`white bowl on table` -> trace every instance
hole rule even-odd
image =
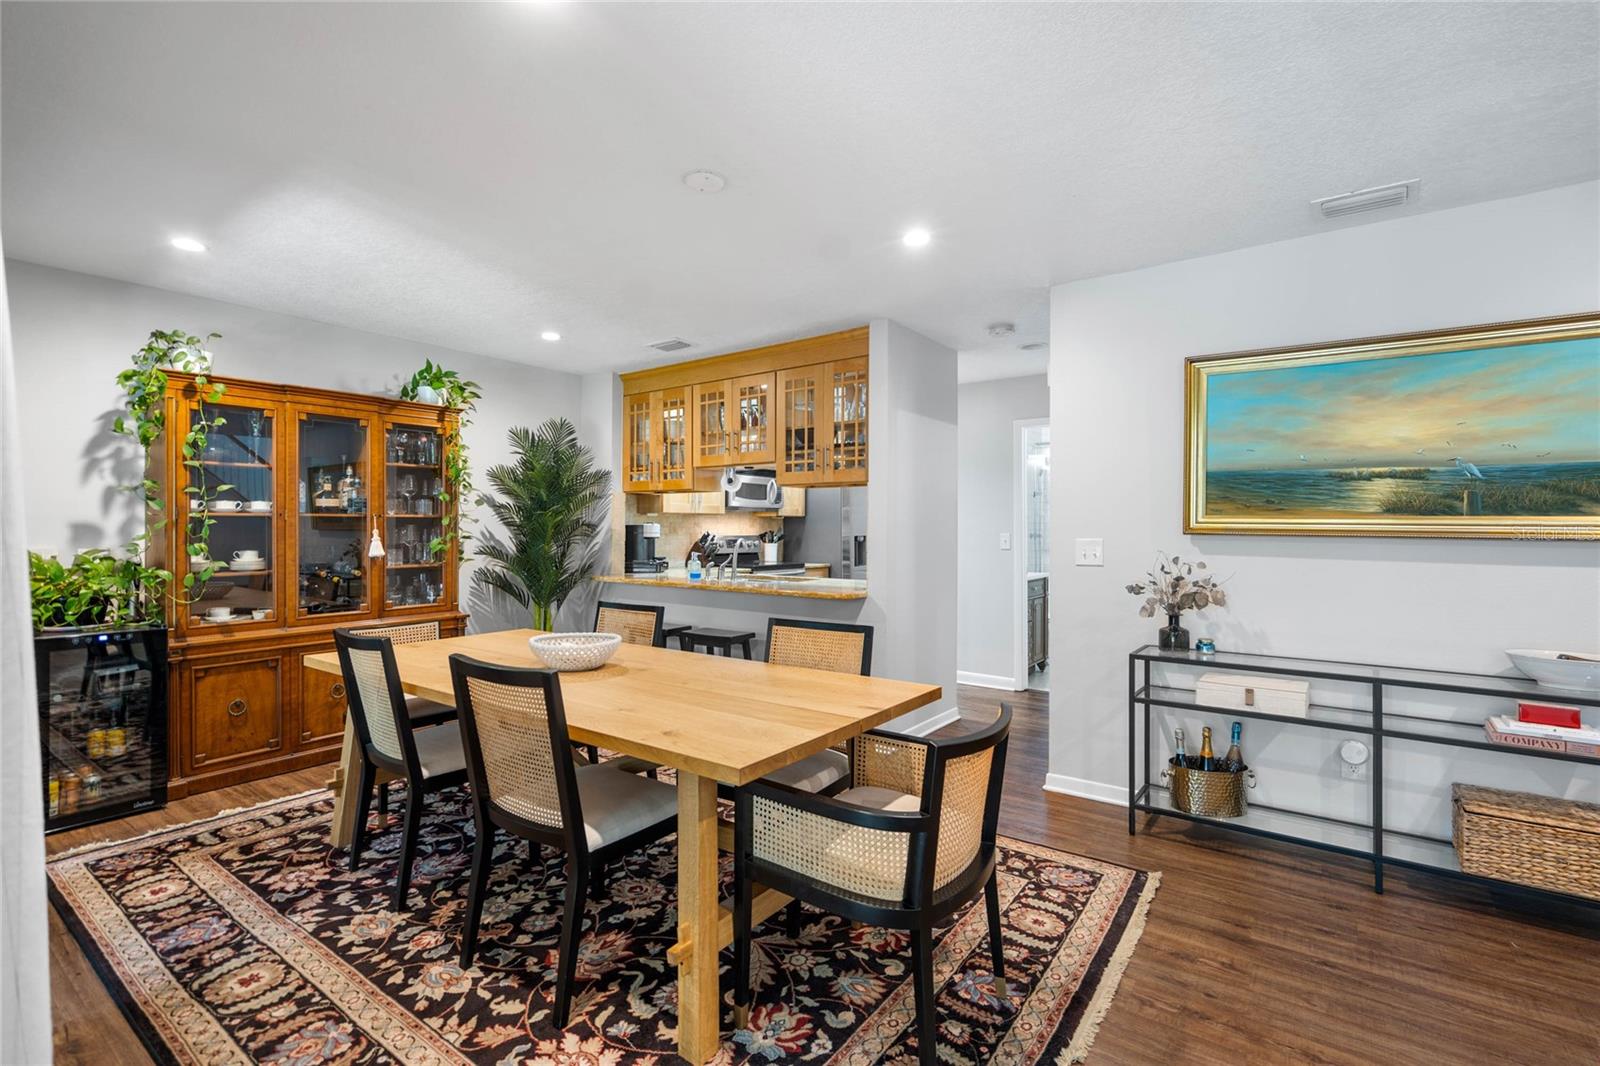
[[[575,632],[571,633],[546,634],[529,638],[529,646],[534,655],[553,671],[578,672],[598,669],[614,655],[622,640],[621,635],[609,633]]]
[[[1562,653],[1547,650],[1509,649],[1506,653],[1517,669],[1547,687],[1577,691],[1600,691],[1600,653]],[[1577,658],[1560,659],[1561,654],[1577,655]]]

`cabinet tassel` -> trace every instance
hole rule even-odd
[[[375,519],[371,539],[368,548],[368,557],[372,559],[380,558],[386,556],[386,551],[382,542],[377,521]]]

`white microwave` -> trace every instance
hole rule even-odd
[[[729,509],[758,510],[775,510],[782,506],[783,488],[777,483],[775,470],[749,467],[728,467],[720,481],[725,494],[725,506]]]

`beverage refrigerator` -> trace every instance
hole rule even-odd
[[[162,627],[132,627],[116,629],[48,631],[35,635],[36,677],[47,833],[111,819],[166,805],[168,768],[167,703],[167,630]]]

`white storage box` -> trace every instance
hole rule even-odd
[[[1309,682],[1288,677],[1207,673],[1198,678],[1195,701],[1201,705],[1303,718],[1307,717],[1309,700]]]

